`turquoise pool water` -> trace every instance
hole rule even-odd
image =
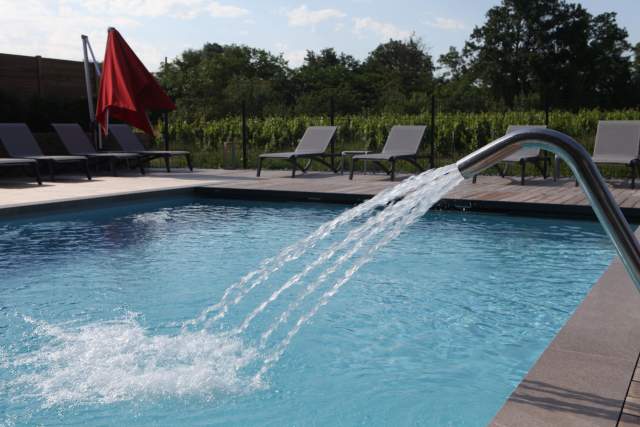
[[[260,333],[282,313],[308,281],[267,307],[240,336],[228,332],[272,292],[273,284],[257,288],[207,330],[182,326],[220,298],[225,288],[288,245],[347,208],[324,204],[260,203],[186,198],[0,223],[0,424],[173,425],[418,425],[483,426],[489,421],[614,257],[614,250],[597,223],[432,211],[377,254],[300,331],[259,383],[252,380],[260,353],[270,350],[260,346]],[[277,285],[299,270],[287,265],[271,281]],[[299,260],[298,267],[313,261],[322,248],[316,248]],[[286,335],[286,326],[273,337],[277,341]],[[301,305],[296,313],[304,314],[310,305]]]

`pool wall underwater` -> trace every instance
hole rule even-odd
[[[587,425],[608,426],[618,425],[640,351],[640,296],[617,257],[556,336],[492,421],[493,426],[533,426],[544,425],[583,426]],[[235,191],[198,187],[198,188],[157,191],[99,198],[88,198],[60,201],[55,203],[8,207],[0,210],[0,219],[74,212],[80,209],[124,205],[133,201],[157,201],[167,197],[184,196],[280,201],[301,201],[354,204],[366,199],[366,195],[342,195],[319,193],[299,193],[276,191],[271,192],[244,190]],[[448,209],[589,219],[594,217],[587,211],[566,209],[559,211],[545,207],[505,205],[476,204],[455,200],[443,200],[437,208]]]

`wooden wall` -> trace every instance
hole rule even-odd
[[[83,63],[79,61],[75,61],[45,58],[38,56],[34,57],[8,54],[0,54],[0,91],[22,100],[32,98],[36,96],[44,99],[49,98],[65,99],[70,100],[86,99],[86,94]],[[91,69],[93,80],[95,77],[93,67]]]

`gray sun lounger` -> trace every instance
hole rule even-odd
[[[37,160],[32,159],[10,158],[0,158],[0,168],[6,168],[21,167],[25,169],[31,169],[38,184],[38,185],[42,185],[41,175],[40,174]]]
[[[323,158],[335,156],[335,154],[325,152],[327,148],[335,136],[337,126],[310,126],[305,131],[296,148],[293,152],[265,153],[261,154],[258,158],[257,175],[259,178],[261,172],[263,159],[281,159],[289,161],[292,166],[292,173],[291,177],[294,178],[297,169],[300,169],[304,174],[308,170],[312,160],[314,160],[328,167],[336,173],[337,171],[333,164],[328,162]],[[309,159],[309,163],[305,168],[296,161],[299,159]]]
[[[640,121],[615,121],[599,121],[597,131],[592,159],[596,164],[625,165],[629,167],[631,171],[631,187],[635,189],[635,181],[640,171],[640,161],[639,157],[640,149]]]
[[[504,168],[501,168],[499,163],[495,166],[498,170],[500,176],[504,178],[507,172],[509,166],[516,163],[520,165],[521,173],[521,185],[525,185],[525,179],[526,163],[532,163],[540,172],[545,180],[548,175],[548,166],[551,160],[550,157],[541,156],[541,152],[540,148],[525,147],[504,158],[501,162],[505,164]],[[547,125],[509,125],[505,133],[507,135],[515,131],[528,128],[539,129],[546,129]],[[473,176],[473,183],[477,182],[476,181],[477,176]]]
[[[14,158],[26,158],[35,160],[40,163],[44,163],[47,165],[51,180],[55,180],[55,166],[59,164],[71,164],[75,163],[80,165],[89,180],[91,180],[91,176],[87,157],[83,156],[74,156],[44,155],[33,135],[25,123],[0,123],[0,139],[8,154]]]
[[[349,180],[353,179],[355,162],[358,160],[365,160],[372,161],[382,168],[390,177],[392,182],[395,178],[395,168],[397,160],[403,160],[408,162],[415,166],[420,172],[425,170],[418,164],[418,158],[423,157],[418,155],[419,148],[427,126],[420,125],[416,126],[403,126],[397,125],[392,127],[387,138],[381,153],[368,154],[353,156],[352,159]],[[391,167],[387,168],[380,162],[385,161],[390,163]]]
[[[190,171],[193,171],[190,151],[179,150],[175,151],[159,150],[147,150],[133,132],[130,126],[125,124],[109,124],[109,131],[114,137],[117,142],[124,152],[135,153],[142,155],[142,160],[147,162],[157,158],[163,158],[167,172],[171,172],[170,158],[176,156],[185,156]]]
[[[109,163],[110,169],[113,175],[116,176],[116,162],[121,161],[126,162],[128,166],[130,160],[136,161],[141,173],[145,174],[141,155],[137,153],[117,152],[98,152],[78,123],[54,123],[52,125],[69,154],[86,156],[89,160],[93,160],[96,164],[100,161],[105,161]]]

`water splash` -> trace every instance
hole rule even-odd
[[[272,274],[288,263],[298,259],[327,237],[340,226],[347,224],[358,218],[370,214],[378,208],[383,207],[413,191],[418,189],[433,176],[440,176],[438,172],[445,168],[429,170],[419,175],[410,177],[398,185],[385,189],[372,198],[341,214],[333,220],[324,224],[308,236],[285,248],[277,256],[263,260],[259,268],[247,274],[237,282],[227,288],[219,302],[203,310],[199,316],[184,323],[183,328],[194,327],[204,322],[207,326],[224,317],[231,306],[236,305],[252,290],[267,281]],[[456,167],[454,173],[459,173]],[[208,317],[215,313],[212,317]]]
[[[219,393],[246,393],[265,385],[264,376],[282,356],[293,338],[350,279],[355,273],[375,256],[376,252],[397,237],[410,225],[417,220],[463,179],[454,164],[412,177],[329,221],[305,238],[284,249],[276,256],[263,261],[258,268],[227,288],[218,302],[206,308],[195,318],[184,323],[175,335],[154,335],[142,326],[133,315],[121,320],[99,322],[82,326],[58,326],[36,321],[35,335],[47,342],[30,353],[18,356],[9,362],[3,357],[4,363],[24,372],[9,384],[24,395],[42,399],[45,406],[85,403],[105,403],[162,396],[204,395],[213,398]],[[332,243],[310,262],[299,267],[298,272],[279,284],[226,330],[211,331],[212,326],[242,301],[256,288],[268,285],[273,274],[298,260],[329,238],[336,239],[337,229],[350,226],[345,237]],[[300,292],[282,309],[275,309],[274,318],[264,323],[267,327],[258,333],[256,342],[245,332],[257,317],[265,315],[266,309],[288,293],[301,287]],[[283,328],[281,340],[274,340],[274,332]],[[285,330],[290,318],[297,314],[297,320]],[[307,300],[310,307],[302,308]],[[158,217],[163,222],[170,218]]]
[[[223,334],[211,334],[205,331],[182,333],[174,336],[162,335],[151,336],[140,324],[133,314],[121,320],[95,323],[80,327],[51,325],[45,322],[36,322],[28,318],[24,319],[35,325],[34,335],[48,342],[34,352],[19,356],[8,363],[11,368],[26,368],[29,372],[21,375],[7,385],[12,391],[20,391],[21,398],[35,397],[43,401],[43,407],[94,403],[104,404],[129,400],[151,399],[161,396],[182,396],[197,395],[212,398],[218,393],[245,393],[261,386],[258,382],[241,374],[241,369],[257,359],[256,350],[243,344],[242,340]]]

